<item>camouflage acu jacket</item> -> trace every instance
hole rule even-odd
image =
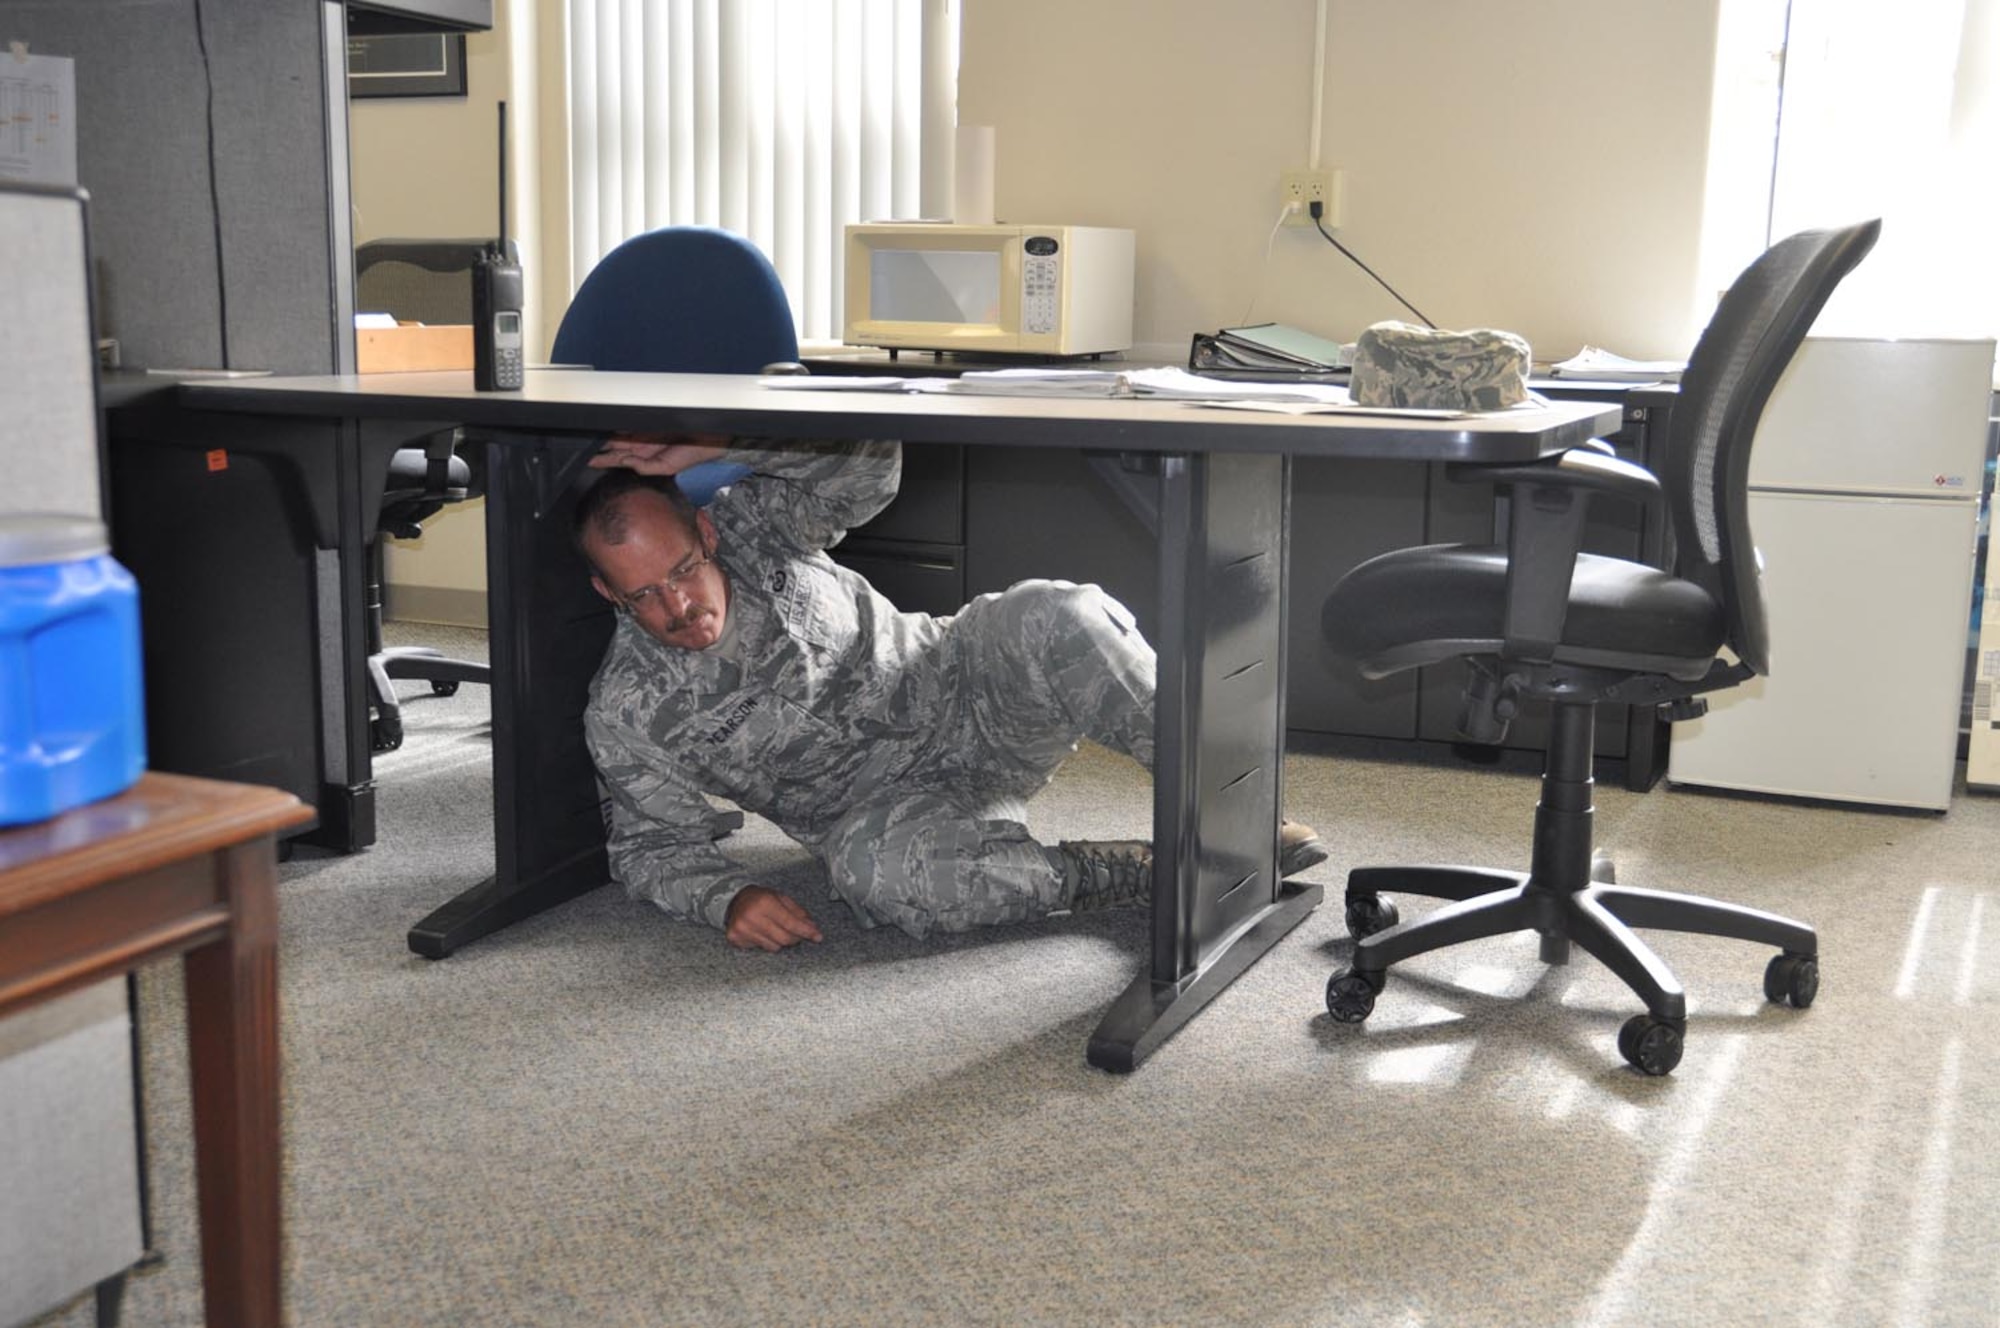
[[[729,900],[754,878],[714,845],[718,812],[703,794],[726,797],[812,847],[856,800],[911,767],[935,726],[947,665],[939,658],[943,619],[899,612],[858,575],[837,565],[823,552],[893,499],[900,475],[900,444],[872,442],[731,452],[755,472],[720,495],[707,510],[718,531],[717,559],[729,586],[724,636],[699,652],[664,647],[623,617],[592,685],[585,721],[590,749],[611,804],[611,872],[630,894],[720,929]]]

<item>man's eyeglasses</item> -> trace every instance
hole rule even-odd
[[[672,591],[685,595],[684,583],[701,569],[713,561],[713,554],[704,553],[688,560],[660,580],[640,587],[617,598],[615,602],[620,611],[634,615],[665,604],[665,592]]]

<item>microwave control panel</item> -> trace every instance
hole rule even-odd
[[[1061,262],[1058,243],[1052,236],[1036,235],[1025,239],[1022,269],[1022,325],[1024,333],[1046,335],[1056,333],[1057,325]]]

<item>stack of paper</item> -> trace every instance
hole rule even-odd
[[[1305,383],[1256,382],[1208,378],[1180,369],[1163,367],[1128,371],[1127,375],[1134,395],[1155,398],[1206,401],[1223,401],[1308,402],[1325,405],[1350,405],[1351,397],[1346,386]]]
[[[1044,368],[1021,368],[966,372],[956,378],[937,379],[935,388],[926,384],[921,390],[983,395],[1050,397],[1119,397],[1133,395],[1127,371],[1110,370]]]
[[[1350,400],[1344,387],[1294,383],[1286,384],[1210,379],[1179,369],[1165,367],[1124,370],[1027,368],[965,373],[955,379],[939,379],[912,385],[914,390],[979,395],[1050,397],[1134,397],[1205,401],[1232,399],[1276,401],[1309,401],[1324,404],[1344,404]]]
[[[913,390],[919,379],[885,375],[809,375],[792,374],[761,377],[757,380],[759,387],[780,390],[866,392],[904,392]]]
[[[1596,347],[1586,345],[1571,359],[1551,365],[1551,375],[1582,381],[1633,382],[1678,381],[1686,366],[1684,361],[1653,360],[1649,361],[1633,360]]]

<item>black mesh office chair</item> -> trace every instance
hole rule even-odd
[[[435,695],[451,695],[463,682],[488,683],[489,666],[447,657],[440,651],[422,646],[384,647],[382,623],[386,540],[419,538],[421,522],[449,505],[480,493],[472,466],[456,450],[456,430],[433,436],[425,447],[399,449],[392,459],[371,548],[367,620],[371,698],[375,713],[371,725],[371,745],[375,751],[393,750],[404,740],[401,710],[392,679],[428,680]],[[386,239],[366,242],[356,249],[356,301],[359,312],[390,313],[400,321],[444,325],[471,323],[470,269],[491,240],[473,238],[428,240]]]
[[[1333,651],[1370,678],[1463,656],[1471,671],[1459,728],[1474,741],[1498,742],[1521,702],[1547,701],[1553,716],[1528,873],[1440,866],[1367,867],[1349,874],[1346,923],[1357,941],[1351,967],[1334,974],[1326,987],[1329,1013],[1343,1024],[1367,1019],[1391,965],[1431,950],[1515,931],[1537,930],[1544,962],[1565,963],[1573,940],[1623,979],[1648,1006],[1620,1029],[1620,1054],[1645,1074],[1666,1075],[1680,1060],[1686,1023],[1684,990],[1632,928],[1655,928],[1733,938],[1779,947],[1764,974],[1767,998],[1804,1008],[1818,990],[1816,933],[1803,923],[1706,898],[1630,888],[1593,863],[1591,783],[1594,710],[1599,701],[1669,706],[1673,718],[1691,718],[1706,707],[1700,695],[1768,672],[1766,628],[1746,499],[1750,447],[1768,397],[1832,290],[1876,243],[1879,221],[1844,229],[1801,233],[1773,246],[1735,281],[1696,346],[1671,415],[1666,456],[1659,475],[1595,451],[1577,450],[1529,464],[1455,466],[1454,478],[1499,485],[1509,495],[1508,543],[1502,546],[1435,545],[1391,552],[1356,567],[1337,584],[1323,607],[1323,635]],[[1674,572],[1579,551],[1586,501],[1598,492],[1666,506],[1677,548]],[[1400,923],[1389,890],[1455,901],[1418,921]]]

